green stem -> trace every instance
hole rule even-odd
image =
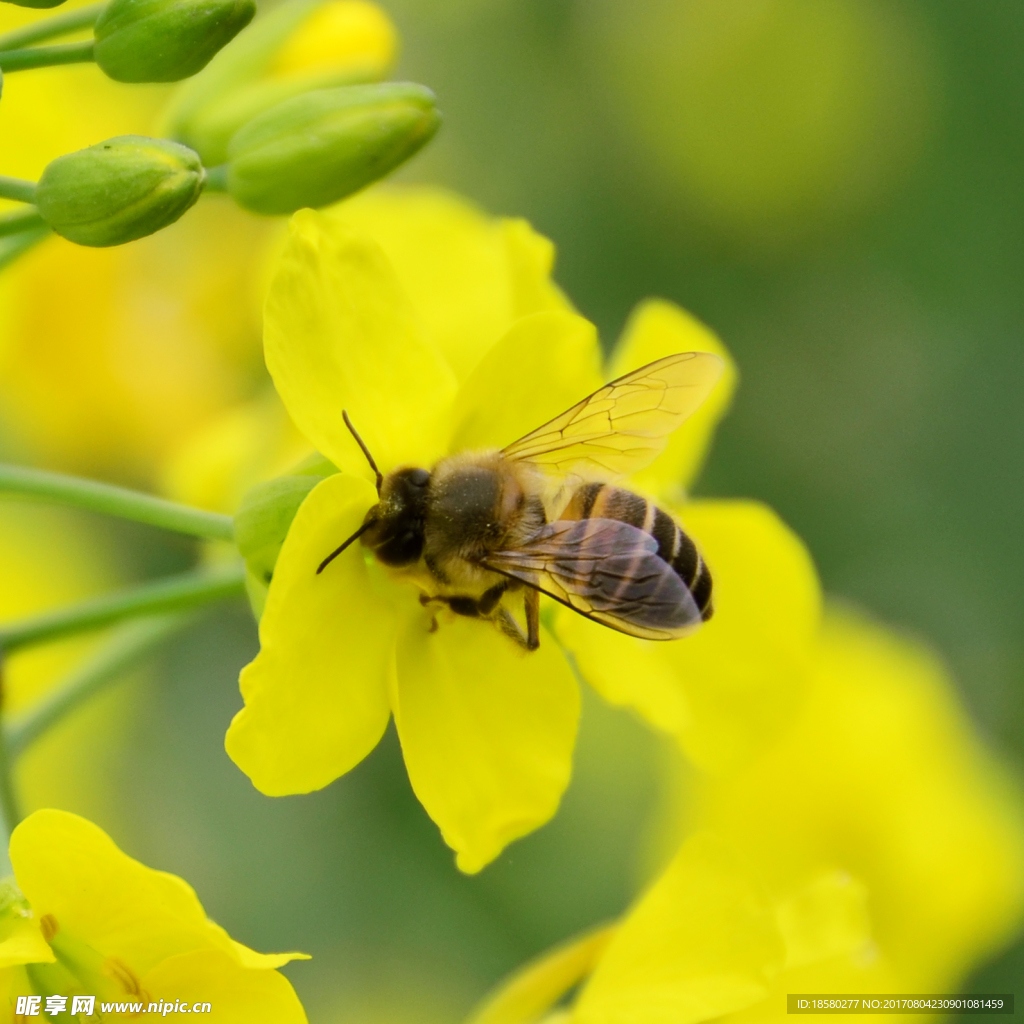
[[[36,186],[34,182],[8,176],[0,175],[0,198],[4,198],[27,203],[34,203]]]
[[[4,73],[60,65],[94,61],[94,40],[87,40],[79,42],[46,46],[7,50],[0,53],[0,69]]]
[[[0,51],[18,48],[92,27],[106,3],[101,2],[82,7],[72,11],[38,21],[0,35]]]
[[[67,679],[24,713],[5,724],[2,744],[12,762],[42,735],[73,711],[119,678],[153,648],[192,620],[188,613],[176,613],[123,624],[95,655],[69,675]]]
[[[244,594],[244,566],[240,562],[187,573],[117,593],[98,597],[73,606],[12,623],[0,628],[0,653],[9,654],[23,647],[98,628],[130,617],[134,618],[187,609]]]
[[[0,870],[5,875],[11,873],[8,851],[9,837],[22,818],[20,806],[13,784],[13,757],[6,747],[5,743],[0,738],[0,816],[2,816],[2,850],[0,850]]]
[[[50,234],[49,227],[40,227],[35,229],[25,231],[16,235],[10,236],[0,242],[0,271],[28,251]]]
[[[133,490],[73,476],[0,463],[0,491],[110,515],[201,538],[232,541],[234,534],[233,520],[228,516],[193,508]]]
[[[14,211],[9,214],[0,216],[0,237],[5,237],[19,233],[30,228],[47,227],[45,222],[34,207],[28,207]]]

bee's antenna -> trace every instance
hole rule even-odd
[[[318,575],[338,556],[352,543],[378,521],[375,519],[369,519],[362,524],[357,530],[336,549],[322,561],[316,571]]]
[[[346,410],[343,410],[343,418],[346,425],[359,445],[369,464],[376,476],[376,487],[378,495],[380,497],[383,480],[383,477],[367,447],[353,426]]]

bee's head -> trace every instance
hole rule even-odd
[[[343,420],[361,449],[376,477],[376,484],[379,500],[367,513],[360,528],[321,562],[317,570],[318,575],[340,554],[359,537],[383,564],[395,567],[409,566],[419,561],[424,545],[424,521],[428,487],[432,476],[427,470],[412,467],[396,470],[384,479],[367,447],[353,426],[347,412],[343,411]]]
[[[369,510],[364,521],[365,529],[361,537],[362,543],[368,546],[383,564],[398,567],[414,564],[421,556],[424,544],[424,522],[428,488],[431,477],[429,471],[419,468],[405,468],[391,473],[383,482],[378,503]]]

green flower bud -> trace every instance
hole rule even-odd
[[[415,84],[390,83],[317,90],[286,100],[250,121],[234,135],[229,146],[226,174],[227,190],[240,205],[260,214],[287,214],[303,207],[321,207],[348,196],[390,172],[420,149],[435,133],[441,121],[431,91]]]
[[[123,82],[174,82],[196,74],[253,18],[256,10],[255,0],[110,0],[95,24],[95,61],[110,78]]]
[[[18,6],[35,9],[47,9],[59,6],[67,0],[6,0]]]
[[[229,49],[221,53],[202,73],[180,87],[164,115],[160,133],[194,148],[208,167],[224,163],[231,136],[247,122],[286,99],[313,90],[382,80],[393,62],[397,48],[397,33],[386,13],[368,0],[287,0],[259,18]]]
[[[120,136],[56,159],[47,166],[35,190],[35,201],[40,214],[54,231],[77,244],[98,247],[117,245],[148,235],[173,223],[196,202],[205,184],[206,174],[196,154],[178,143],[138,136]]]

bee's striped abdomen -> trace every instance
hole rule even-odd
[[[704,621],[709,620],[713,612],[711,575],[692,540],[688,537],[671,516],[644,498],[630,491],[607,484],[589,483],[578,488],[560,517],[564,520],[611,519],[626,523],[644,531],[658,542],[657,555],[668,563],[690,591]]]

